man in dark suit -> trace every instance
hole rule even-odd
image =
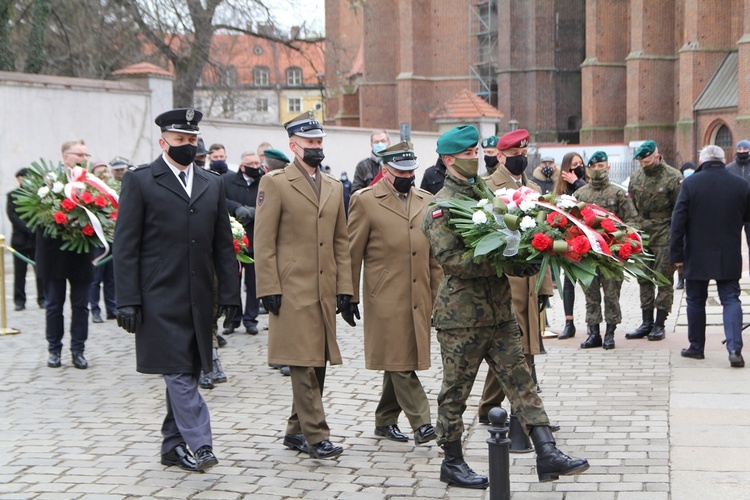
[[[18,188],[8,194],[6,209],[8,217],[12,224],[11,246],[19,253],[30,259],[34,258],[36,238],[34,231],[30,230],[26,222],[20,218],[16,210],[16,204],[14,194]],[[24,310],[26,301],[25,282],[28,263],[20,258],[14,258],[14,292],[13,297],[16,311]],[[44,308],[44,294],[42,281],[37,275],[36,279],[37,295],[37,302],[40,307]],[[20,186],[27,172],[27,168],[22,168],[15,175]]]
[[[43,280],[46,309],[46,333],[49,355],[47,363],[49,367],[56,368],[61,366],[62,339],[64,334],[64,320],[63,311],[66,295],[66,281],[70,283],[71,319],[70,329],[72,360],[74,366],[79,369],[88,369],[88,363],[84,356],[85,345],[88,335],[88,296],[89,286],[93,277],[93,268],[90,255],[61,249],[62,242],[58,239],[45,236],[40,228],[37,232],[35,258],[37,276]],[[83,140],[65,142],[62,146],[64,170],[83,164],[90,156]],[[64,178],[65,172],[58,173]]]
[[[225,173],[223,177],[225,191],[229,212],[243,224],[250,243],[248,248],[249,254],[253,256],[253,234],[255,222],[255,208],[260,178],[264,174],[259,157],[255,152],[247,152],[242,155],[238,172]],[[244,312],[241,318],[237,314],[232,325],[228,325],[222,333],[230,334],[240,326],[240,319],[249,335],[258,335],[257,318],[259,311],[259,302],[256,295],[255,272],[255,264],[242,264],[245,276],[246,301]]]
[[[700,165],[695,174],[684,180],[672,217],[670,237],[670,261],[683,269],[687,299],[688,337],[691,346],[681,351],[681,356],[696,359],[704,359],[705,331],[706,324],[705,305],[709,280],[715,280],[723,310],[723,320],[730,365],[734,367],[745,367],[742,355],[742,310],[739,298],[740,290],[739,281],[742,271],[741,236],[743,225],[750,220],[750,188],[745,180],[728,172],[724,166],[725,155],[720,147],[711,145],[704,148],[700,154]]]
[[[113,245],[118,325],[135,334],[137,369],[140,373],[162,374],[166,383],[166,415],[162,427],[161,464],[193,471],[204,471],[218,463],[212,448],[212,437],[208,407],[198,391],[198,377],[201,370],[212,372],[213,277],[218,279],[219,316],[224,314],[230,322],[240,303],[236,260],[222,180],[219,175],[194,166],[201,112],[193,109],[175,109],[159,115],[154,122],[163,130],[159,143],[163,154],[150,164],[133,168],[123,179],[118,218]]]

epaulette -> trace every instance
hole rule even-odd
[[[220,176],[223,175],[213,170],[208,169],[204,169],[204,171],[208,172],[217,176]]]
[[[135,166],[133,166],[129,167],[129,170],[132,171],[137,171],[139,170],[150,166],[150,164],[146,163]]]
[[[431,192],[417,187],[418,188],[416,188],[419,193],[428,197],[431,198],[434,196]]]
[[[283,169],[278,169],[267,172],[265,175],[269,175],[273,176],[278,175],[283,172],[284,172],[285,169],[281,168]]]

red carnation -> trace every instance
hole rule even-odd
[[[95,205],[101,208],[102,208],[106,207],[107,203],[107,199],[103,196],[101,195],[96,196],[96,197],[94,201]]]
[[[602,229],[603,229],[608,232],[615,232],[616,230],[615,224],[613,223],[611,219],[607,218],[607,219],[602,220],[600,224]]]
[[[578,262],[582,260],[582,256],[576,253],[571,251],[572,252],[567,252],[562,255],[574,262]]]
[[[242,245],[245,247],[249,247],[249,239],[247,235],[244,235],[242,238]]]
[[[234,249],[236,254],[240,253],[241,249],[239,241],[235,239],[234,241],[233,239]]]
[[[580,211],[581,216],[584,220],[587,225],[591,226],[595,223],[596,219],[594,212],[590,209],[589,208],[585,208]]]
[[[88,224],[82,228],[82,233],[86,236],[90,236],[94,235],[95,231],[92,225]]]
[[[641,253],[643,249],[642,246],[634,241],[631,241],[630,243],[631,249],[631,253]]]
[[[622,259],[628,259],[632,253],[632,249],[630,245],[628,244],[623,244],[625,245],[621,245],[618,251],[618,256]]]
[[[577,254],[582,255],[586,254],[591,250],[591,246],[586,236],[577,236],[570,241],[569,245],[572,251]]]
[[[86,204],[91,204],[94,200],[94,198],[92,194],[88,192],[84,192],[81,196],[82,201]]]
[[[61,225],[67,223],[68,221],[68,216],[64,213],[62,211],[58,211],[54,213],[54,219],[56,223]]]
[[[538,233],[533,236],[531,242],[532,246],[538,251],[541,252],[549,248],[553,243],[552,238],[546,234],[542,233]]]
[[[109,217],[111,219],[109,220],[115,221],[117,220],[118,212],[116,210],[112,212]]]
[[[568,218],[564,215],[556,212],[552,212],[548,214],[546,219],[547,223],[556,228],[563,228],[567,226],[569,222]]]
[[[71,199],[65,198],[61,203],[61,207],[65,210],[69,212],[70,211],[76,207],[75,203],[70,200]]]

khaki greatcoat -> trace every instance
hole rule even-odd
[[[393,371],[409,371],[430,369],[430,342],[431,312],[435,294],[443,276],[441,267],[431,255],[429,242],[419,228],[432,195],[428,192],[412,187],[406,204],[384,180],[372,186],[356,192],[351,199],[348,225],[354,293],[353,302],[360,303],[360,271],[364,262],[363,299],[365,353],[366,369]]]
[[[523,333],[523,346],[525,355],[534,355],[541,354],[538,300],[538,295],[552,295],[553,291],[550,270],[546,271],[538,294],[535,290],[537,285],[538,275],[529,278],[508,276],[511,289],[513,307],[517,321]],[[518,189],[519,185],[510,175],[501,163],[491,177],[485,178],[488,187],[493,191],[503,188]],[[522,173],[522,184],[541,193],[541,189],[534,183],[528,182],[526,175]]]
[[[341,364],[341,357],[336,338],[336,294],[352,295],[351,265],[349,251],[342,183],[321,171],[319,200],[305,175],[294,163],[286,168],[270,172],[261,178],[256,206],[254,240],[257,297],[282,294],[281,308],[278,316],[269,313],[269,334],[268,363],[296,366],[323,367],[328,360],[331,364]]]

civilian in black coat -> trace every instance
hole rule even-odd
[[[7,198],[6,211],[12,226],[11,247],[19,253],[32,260],[34,259],[36,243],[36,237],[34,231],[30,230],[26,222],[17,214],[15,194],[19,189],[9,192]],[[25,309],[26,298],[25,285],[28,262],[16,257],[13,261],[14,265],[14,289],[13,298],[16,311]],[[44,293],[42,280],[36,275],[37,302],[40,307],[44,308]],[[27,168],[22,168],[16,174],[17,181],[20,185],[27,172]]]
[[[428,191],[434,195],[441,190],[445,182],[446,168],[440,156],[439,156],[436,162],[436,164],[428,168],[424,173],[420,187],[422,189]]]
[[[687,299],[688,337],[691,346],[681,352],[682,357],[704,359],[705,331],[705,305],[709,280],[715,280],[723,310],[724,327],[731,366],[745,366],[741,355],[742,343],[742,316],[739,281],[742,271],[741,234],[744,223],[750,220],[750,188],[744,180],[725,170],[723,150],[716,146],[707,146],[700,152],[700,165],[696,173],[684,180],[673,214],[670,235],[670,261],[683,269]]]
[[[118,325],[135,334],[137,369],[140,373],[162,374],[166,384],[166,415],[162,427],[162,464],[194,471],[203,471],[219,463],[212,451],[212,436],[208,407],[198,391],[198,378],[200,370],[212,372],[212,325],[214,321],[214,278],[218,280],[219,315],[225,312],[229,322],[239,307],[239,284],[237,278],[237,266],[222,179],[219,175],[195,166],[193,161],[197,148],[198,123],[203,114],[194,109],[176,109],[159,115],[155,121],[163,129],[159,144],[164,154],[150,164],[132,169],[123,179],[118,216],[113,247]],[[195,453],[195,461],[186,446]]]
[[[93,277],[93,268],[89,254],[61,250],[62,240],[46,237],[41,229],[37,231],[35,256],[37,276],[43,280],[46,309],[46,333],[49,355],[47,366],[54,368],[62,366],[60,357],[64,332],[64,317],[63,312],[66,295],[66,280],[70,285],[71,318],[70,329],[72,359],[74,367],[85,370],[89,365],[83,355],[88,334],[88,290]],[[82,164],[89,156],[87,146],[81,141],[67,141],[62,147],[64,170]],[[60,172],[61,179],[65,176],[65,172]]]
[[[255,211],[256,201],[260,179],[264,172],[258,155],[253,152],[247,152],[242,155],[238,173],[226,173],[223,177],[225,191],[229,213],[242,222],[250,242],[248,250],[251,256],[253,255],[253,235],[255,220]],[[259,312],[259,303],[256,294],[255,264],[242,264],[245,276],[246,299],[244,312],[242,316],[237,315],[232,324],[227,326],[222,333],[231,335],[240,325],[240,320],[244,325],[247,333],[253,335],[258,334],[257,319]]]

